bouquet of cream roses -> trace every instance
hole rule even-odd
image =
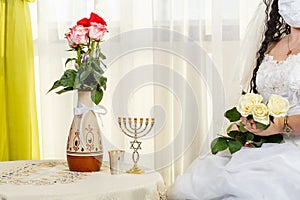
[[[280,134],[277,134],[269,136],[259,136],[252,133],[245,129],[243,124],[240,119],[242,117],[246,117],[248,120],[253,119],[258,129],[267,129],[275,117],[281,117],[285,116],[289,108],[289,104],[288,100],[278,95],[272,94],[266,104],[263,103],[263,98],[261,95],[252,93],[244,93],[244,91],[239,100],[237,106],[225,112],[225,116],[231,123],[226,131],[227,135],[221,135],[213,140],[211,144],[211,152],[214,154],[224,150],[229,149],[229,152],[232,154],[240,150],[242,146],[255,147],[261,147],[263,143],[281,143],[284,137]],[[237,128],[232,128],[235,126]]]

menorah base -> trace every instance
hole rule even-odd
[[[130,174],[142,174],[145,172],[143,170],[136,165],[135,164],[132,168],[127,171],[126,172]]]

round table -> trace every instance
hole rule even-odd
[[[15,200],[19,199],[26,200],[79,200],[141,200],[166,199],[166,193],[162,176],[157,172],[150,172],[143,174],[129,174],[111,175],[108,167],[104,165],[99,172],[83,173],[69,171],[66,161],[52,160],[48,160],[44,161],[18,161],[0,162],[0,200]]]

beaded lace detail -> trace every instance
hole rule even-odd
[[[290,55],[284,60],[280,61],[276,61],[271,55],[266,55],[257,73],[256,81],[258,90],[265,100],[269,99],[271,94],[275,94],[280,95],[288,99],[290,103],[290,108],[288,112],[288,115],[300,114],[300,53]],[[294,143],[300,146],[300,136],[292,136],[288,137],[285,137],[285,141]]]
[[[267,100],[271,94],[277,94],[282,96],[288,99],[290,103],[290,108],[288,112],[288,115],[300,114],[300,53],[295,55],[291,55],[285,60],[277,62],[272,56],[266,55],[257,73],[257,86],[258,90],[265,100]]]

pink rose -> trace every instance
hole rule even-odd
[[[71,40],[71,33],[70,32],[65,34],[65,38],[67,38],[69,46],[72,48],[76,48],[79,46]]]
[[[79,45],[87,44],[88,42],[88,36],[89,28],[81,25],[77,25],[71,28],[70,27],[70,32],[66,34],[65,35],[69,43],[70,47],[76,48]]]
[[[89,37],[94,40],[99,41],[101,40],[106,32],[108,32],[105,26],[99,23],[91,22],[91,26],[89,28]]]

